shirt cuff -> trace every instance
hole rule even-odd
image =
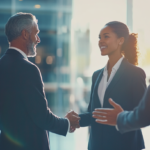
[[[115,126],[117,131],[119,131],[117,124],[116,126]]]
[[[116,126],[115,126],[117,131],[119,131],[118,125],[116,123]],[[117,119],[116,121],[117,123],[118,117],[120,113],[117,115]]]
[[[66,118],[68,121],[68,133],[70,130],[70,122],[68,118]]]

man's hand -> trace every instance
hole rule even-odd
[[[72,133],[77,129],[75,127],[74,129],[71,125],[69,132]]]
[[[96,122],[100,123],[101,124],[105,124],[115,126],[117,123],[117,118],[118,114],[124,111],[120,105],[116,103],[115,103],[110,97],[109,102],[114,108],[114,109],[98,108],[95,109],[95,111],[93,111],[93,118],[96,118]]]
[[[66,118],[70,121],[70,132],[74,132],[76,128],[79,128],[80,127],[79,123],[80,117],[77,115],[79,114],[77,114],[73,111],[71,109],[70,113],[69,111],[65,117]]]

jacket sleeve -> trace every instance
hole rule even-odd
[[[68,127],[68,123],[67,119],[61,118],[53,114],[48,106],[47,101],[44,90],[43,83],[40,71],[39,70],[37,66],[31,65],[30,68],[26,74],[24,81],[23,85],[24,84],[22,93],[25,106],[28,114],[31,118],[35,124],[44,130],[47,130],[53,132],[57,134],[64,135],[64,137],[67,133]]]
[[[132,79],[133,83],[132,81],[132,86],[133,100],[133,107],[135,108],[139,103],[143,96],[146,89],[146,84],[145,80],[146,76],[144,71],[140,68],[135,68],[138,70],[135,70],[134,75]]]
[[[119,131],[122,133],[128,132],[134,130],[136,130],[142,127],[144,127],[150,125],[150,116],[149,118],[150,110],[150,85],[147,90],[146,90],[144,95],[139,105],[132,111],[125,111],[119,114],[117,119],[117,123]]]
[[[80,120],[80,125],[81,127],[90,126],[91,124],[91,119],[92,115],[91,108],[92,97],[94,85],[95,81],[94,83],[95,76],[95,72],[92,77],[92,84],[91,88],[90,101],[88,108],[88,112],[86,113],[81,114],[79,115],[81,119]]]

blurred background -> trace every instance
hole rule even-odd
[[[139,47],[140,54],[139,61],[139,66],[143,68],[146,73],[147,77],[146,81],[148,86],[150,79],[150,8],[150,1],[148,0],[140,1],[142,0],[0,0],[0,57],[4,54],[8,47],[8,43],[4,31],[5,24],[10,16],[18,12],[27,12],[31,13],[37,17],[40,31],[39,35],[41,42],[37,47],[37,55],[33,58],[29,58],[29,60],[36,64],[40,68],[45,86],[46,95],[49,106],[54,113],[62,117],[71,109],[72,109],[78,113],[86,112],[89,101],[91,84],[91,76],[95,70],[102,68],[106,65],[108,58],[100,55],[100,51],[98,47],[98,36],[101,29],[107,22],[116,20],[127,24],[131,32],[138,33]],[[88,127],[77,129],[74,134],[68,133],[66,137],[59,136],[55,134],[50,133],[50,146],[52,150],[87,150],[87,147],[89,135],[89,131]],[[147,150],[150,149],[149,137],[150,133],[150,127],[147,127],[142,130],[144,137]]]

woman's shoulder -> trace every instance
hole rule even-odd
[[[128,62],[127,61],[127,65],[128,71],[134,75],[137,74],[135,75],[139,75],[146,76],[145,72],[141,67],[137,66],[134,65]]]
[[[94,71],[93,76],[94,77],[99,76],[97,75],[101,72],[103,72],[104,68]]]
[[[94,71],[93,75],[92,76],[92,82],[95,82],[100,73],[102,73],[104,68]]]

